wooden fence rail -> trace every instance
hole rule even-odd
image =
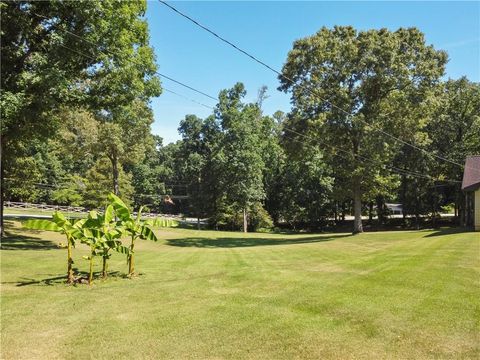
[[[4,208],[7,209],[21,210],[26,212],[30,210],[45,212],[61,211],[63,212],[84,214],[88,214],[89,211],[90,210],[82,207],[41,204],[30,203],[18,202],[4,201]],[[168,214],[150,213],[142,213],[142,217],[149,218],[155,218],[159,217],[166,218],[178,219],[182,216]],[[136,215],[135,211],[132,215]],[[99,211],[100,213],[103,211]]]

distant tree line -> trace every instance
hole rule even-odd
[[[424,215],[430,215],[434,222],[442,208],[451,207],[461,224],[465,202],[460,187],[466,154],[480,154],[480,85],[465,78],[444,80],[447,53],[427,46],[422,33],[415,29],[357,31],[351,27],[323,28],[313,35],[295,42],[279,77],[279,89],[291,95],[292,110],[286,114],[279,111],[269,117],[261,109],[268,90],[261,88],[255,103],[245,102],[245,87],[240,83],[219,93],[217,106],[206,119],[187,114],[178,127],[182,140],[164,146],[161,138],[150,133],[153,116],[149,100],[161,93],[153,52],[148,43],[148,29],[144,18],[146,2],[2,2],[2,199],[99,208],[111,190],[136,208],[142,205],[155,212],[180,212],[190,216],[208,219],[209,226],[218,229],[256,230],[282,226],[298,229],[321,229],[341,222],[347,214],[355,214],[354,232],[362,232],[362,213],[381,224],[387,221],[386,202],[402,202],[405,216],[412,215],[417,226]],[[174,204],[164,202],[166,194],[186,195],[187,199],[173,197]],[[90,41],[82,43],[70,32]]]

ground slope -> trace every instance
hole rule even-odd
[[[64,358],[75,359],[132,358],[199,359],[301,359],[399,358],[403,359],[442,358],[479,358],[480,238],[479,233],[448,231],[388,232],[351,236],[347,234],[291,235],[247,234],[174,229],[159,232],[161,243],[142,242],[137,253],[137,268],[141,275],[131,280],[119,276],[87,286],[67,287],[57,278],[64,273],[65,251],[55,246],[64,239],[58,234],[20,230],[17,223],[9,222],[9,236],[2,240],[1,263],[2,282],[1,295],[1,354],[4,359]],[[126,270],[125,258],[115,254],[109,267],[123,274]],[[87,252],[81,245],[75,252],[75,265],[81,270],[87,270],[87,262],[80,257]]]

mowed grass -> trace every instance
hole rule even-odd
[[[110,270],[121,272],[105,281],[97,280],[94,285],[65,286],[58,277],[64,274],[66,251],[55,246],[64,239],[59,234],[21,230],[18,223],[9,222],[9,236],[2,241],[1,262],[1,358],[6,359],[194,359],[400,359],[453,358],[478,359],[480,355],[480,233],[454,231],[380,232],[351,236],[347,234],[292,235],[252,234],[174,229],[158,231],[159,243],[139,242],[136,265],[140,275],[132,280],[119,276],[126,271],[125,258],[115,253],[110,263]],[[87,262],[80,257],[87,252],[81,244],[75,251],[75,266],[82,271],[87,271]],[[96,270],[101,270],[98,258]]]

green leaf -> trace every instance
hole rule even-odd
[[[89,212],[88,218],[94,220],[98,219],[98,213],[94,210],[93,210]]]
[[[61,212],[57,211],[55,211],[52,216],[54,222],[60,227],[64,226],[65,223],[67,223],[67,219],[65,217]]]
[[[141,229],[141,235],[140,235],[142,239],[154,241],[158,241],[157,237],[156,236],[152,230],[147,226],[143,226]]]
[[[104,218],[104,223],[107,224],[111,222],[115,217],[114,207],[112,205],[108,205],[106,208]]]
[[[115,246],[114,250],[120,253],[125,254],[129,254],[131,252],[129,248],[122,245],[120,245],[116,247]]]
[[[25,222],[24,226],[30,229],[41,230],[50,231],[61,232],[62,228],[60,227],[55,223],[50,220],[42,219],[32,219]]]
[[[136,223],[140,223],[141,219],[141,216],[144,206],[141,206],[139,210],[138,211],[136,221]]]
[[[75,228],[71,228],[66,231],[71,238],[72,240],[73,243],[75,239],[81,239],[84,235],[80,229]]]
[[[74,221],[73,225],[74,227],[79,229],[84,225],[87,220],[88,219],[81,219]]]
[[[108,194],[108,199],[113,207],[118,217],[119,218],[125,221],[129,219],[130,219],[130,212],[128,208],[124,202],[117,196],[112,193]]]

